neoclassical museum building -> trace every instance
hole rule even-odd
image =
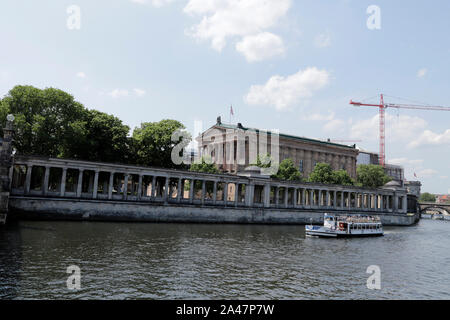
[[[321,162],[330,164],[333,170],[345,169],[352,178],[356,178],[356,170],[358,151],[355,145],[351,146],[325,141],[280,133],[270,132],[258,129],[244,127],[240,122],[236,125],[223,123],[219,116],[216,123],[197,137],[198,149],[199,156],[209,156],[221,171],[235,174],[241,172],[247,167],[255,162],[255,154],[264,155],[269,154],[273,158],[277,149],[279,162],[290,157],[304,177],[308,177],[314,168],[315,164]]]

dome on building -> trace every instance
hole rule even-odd
[[[390,188],[388,189],[395,188],[393,189],[397,188],[401,188],[403,187],[401,182],[397,180],[392,180],[390,181],[383,186],[382,188]]]

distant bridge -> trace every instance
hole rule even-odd
[[[420,202],[419,205],[420,209],[420,213],[431,213],[438,212],[442,214],[450,215],[450,203],[446,204],[447,203],[424,202]]]

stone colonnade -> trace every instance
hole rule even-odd
[[[368,189],[351,186],[339,186],[281,181],[264,178],[246,177],[231,175],[197,173],[193,172],[102,163],[61,159],[24,157],[15,158],[15,163],[10,172],[12,194],[17,195],[74,198],[86,199],[159,202],[165,204],[173,203],[271,208],[284,208],[365,212],[378,212],[407,213],[407,200],[406,189]],[[233,194],[228,194],[228,190],[233,190]]]

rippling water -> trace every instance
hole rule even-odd
[[[333,239],[305,238],[303,226],[218,225],[79,222],[41,222],[23,221],[0,229],[0,299],[134,299],[138,298],[163,299],[355,299],[450,299],[450,274],[447,270],[450,265],[450,222],[424,220],[414,227],[385,228],[385,236],[376,238]],[[66,286],[67,275],[66,270],[70,264],[81,267],[81,290],[69,291]],[[378,265],[381,269],[381,290],[368,290],[365,284],[369,275],[365,272],[369,265]]]

